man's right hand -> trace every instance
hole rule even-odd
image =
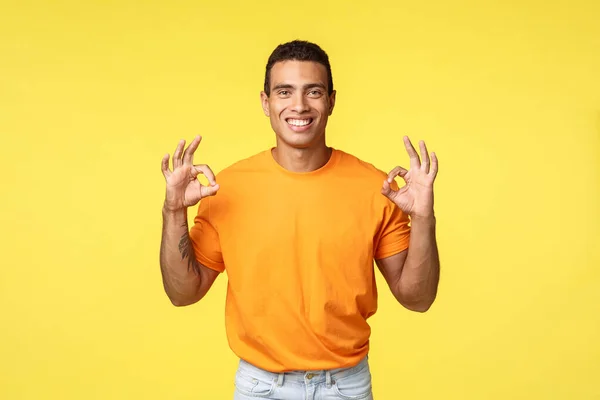
[[[166,197],[164,207],[167,211],[178,211],[197,204],[203,197],[215,195],[219,188],[212,170],[205,164],[193,165],[193,158],[194,154],[201,140],[201,136],[196,136],[189,146],[184,150],[185,144],[185,140],[180,141],[173,155],[173,172],[169,168],[169,154],[165,155],[162,160],[162,171],[166,181]],[[209,181],[209,186],[202,185],[197,178],[199,173],[203,173]]]

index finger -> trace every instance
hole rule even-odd
[[[190,144],[184,152],[183,155],[183,163],[186,164],[193,164],[193,159],[194,153],[197,149],[199,144],[200,144],[202,137],[199,135],[197,135]]]
[[[205,176],[211,185],[216,185],[216,179],[215,175],[209,166],[204,164],[200,164],[202,165],[196,165],[193,167],[197,170],[196,171],[200,172],[205,175]]]
[[[420,168],[420,161],[419,156],[417,152],[413,146],[408,136],[404,136],[404,141],[405,147],[410,158],[410,165],[411,169],[414,168]]]
[[[388,175],[387,181],[390,183],[394,180],[395,177],[399,175],[402,177],[408,172],[406,169],[400,166],[397,166],[389,172]]]
[[[161,165],[161,169],[163,174],[165,178],[167,178],[171,175],[171,171],[169,169],[169,160],[170,156],[171,155],[167,154],[162,158]]]

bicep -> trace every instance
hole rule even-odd
[[[394,255],[384,258],[375,260],[376,264],[391,289],[398,284],[408,253],[408,248]]]

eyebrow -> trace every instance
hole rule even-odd
[[[324,84],[320,83],[310,83],[303,86],[304,91],[305,90],[315,88],[320,88],[324,90],[326,90],[326,86]],[[285,89],[293,89],[297,88],[293,85],[289,84],[279,84],[275,86],[274,86],[272,90]]]

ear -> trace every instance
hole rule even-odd
[[[331,115],[333,111],[335,105],[336,97],[336,91],[334,90],[329,97],[329,115]]]
[[[268,117],[270,116],[269,103],[268,105],[269,96],[263,91],[260,92],[261,102],[264,114]]]

